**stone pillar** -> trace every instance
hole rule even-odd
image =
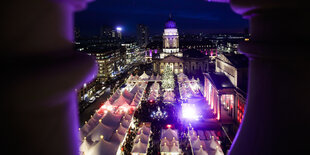
[[[249,59],[249,78],[248,95],[244,118],[231,148],[230,155],[239,155],[300,154],[304,154],[303,152],[308,151],[308,145],[306,145],[309,138],[307,131],[310,131],[308,123],[310,119],[310,107],[309,100],[305,97],[310,95],[309,68],[310,68],[309,43],[310,28],[309,7],[304,0],[291,1],[287,0],[278,1],[274,0],[231,0],[230,3],[233,10],[244,17],[249,19],[251,36],[250,41],[241,43],[239,47],[240,52],[244,53]]]
[[[96,66],[93,59],[83,54],[75,52],[72,47],[73,37],[73,16],[75,11],[85,8],[87,0],[35,0],[29,1],[17,0],[4,4],[1,33],[3,39],[2,54],[2,61],[4,80],[3,79],[5,93],[1,110],[5,117],[1,117],[5,122],[4,128],[5,144],[3,152],[10,154],[16,154],[75,155],[79,154],[79,147],[77,101],[77,95],[74,89],[79,89],[84,82],[89,82],[96,74]]]

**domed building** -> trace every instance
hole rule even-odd
[[[175,22],[170,15],[169,20],[165,23],[165,27],[163,35],[163,48],[158,59],[153,57],[153,71],[161,74],[163,73],[166,66],[169,65],[172,69],[175,74],[183,73],[188,74],[194,74],[198,72],[204,72],[208,71],[208,64],[209,58],[205,55],[200,52],[200,51],[192,49],[183,51],[182,52],[179,48],[179,36],[177,27]]]
[[[179,50],[179,39],[178,30],[176,26],[176,22],[172,19],[171,14],[169,20],[165,23],[165,27],[163,35],[163,51],[164,52],[160,53],[160,58],[162,59],[169,55],[173,55],[178,57],[182,57],[183,56],[181,52]]]

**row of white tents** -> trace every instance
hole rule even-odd
[[[203,97],[200,95],[202,95],[199,91],[199,79],[195,80],[193,76],[191,80],[190,80],[186,74],[180,73],[177,77],[179,86],[179,90],[181,99],[186,99],[194,97]]]
[[[145,89],[147,85],[145,82],[140,82],[135,85],[131,90],[124,89],[124,91],[118,90],[106,101],[104,105],[99,108],[95,113],[83,126],[80,130],[80,134],[82,141],[80,147],[80,154],[91,155],[111,155],[120,154],[121,147],[124,142],[127,132],[133,121],[133,112],[129,112],[132,110],[134,111],[137,106],[139,105]]]
[[[161,132],[161,140],[160,147],[161,155],[166,155],[175,154],[173,155],[181,154],[182,150],[179,147],[178,134],[177,130],[174,130],[170,128],[166,129],[162,129]]]
[[[148,75],[144,72],[141,76],[135,75],[135,76],[131,74],[127,80],[127,83],[133,82],[146,81],[160,81],[161,79],[161,77],[158,73],[155,77],[153,73],[151,76]]]
[[[150,102],[155,101],[157,100],[157,98],[161,95],[159,93],[160,87],[159,83],[158,83],[155,81],[150,88],[150,93],[149,94],[148,101],[152,101]]]
[[[189,139],[194,155],[224,155],[224,154],[217,140],[216,140],[217,138],[210,132],[204,131],[206,132],[201,131],[197,133],[197,131],[195,131],[192,127],[192,129],[188,131],[188,135]]]
[[[148,150],[150,137],[151,131],[150,127],[147,127],[144,122],[142,126],[142,127],[139,128],[136,136],[134,140],[134,142],[133,146],[132,151],[131,150],[132,155],[146,155]]]

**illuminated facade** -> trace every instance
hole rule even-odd
[[[247,57],[241,54],[219,54],[217,58],[216,57],[215,70],[217,72],[221,72],[225,74],[228,77],[235,87],[237,87],[243,90],[244,91],[246,91],[247,87],[248,71],[248,61]]]
[[[125,48],[113,47],[114,48],[109,48],[97,49],[93,51],[87,52],[90,55],[94,56],[96,59],[96,60],[98,67],[98,72],[97,77],[101,83],[105,81],[109,78],[112,78],[119,74],[120,72],[123,68],[126,62],[126,50]]]
[[[172,20],[171,15],[168,21],[166,22],[164,31],[163,36],[163,51],[164,52],[160,53],[160,58],[162,59],[170,55],[173,55],[179,57],[183,57],[183,54],[180,52],[179,47],[179,37],[178,30],[176,26],[176,22]]]
[[[221,73],[205,73],[204,76],[204,81],[205,79],[204,86],[204,96],[206,100],[210,106],[213,112],[217,117],[215,117],[219,120],[222,120],[221,116],[222,110],[221,112],[222,107],[221,107],[223,104],[223,108],[229,107],[229,112],[227,113],[233,113],[235,89],[234,85],[232,84],[225,74]]]
[[[178,30],[176,26],[176,22],[172,20],[170,15],[170,19],[166,22],[164,31],[163,36],[163,48],[159,55],[159,57],[156,57],[157,49],[154,50],[155,54],[153,55],[156,55],[152,57],[152,51],[151,49],[145,53],[147,55],[149,59],[151,56],[152,58],[153,66],[153,71],[158,73],[161,74],[163,73],[166,66],[170,66],[170,68],[172,68],[174,74],[184,73],[187,74],[194,74],[198,73],[207,72],[209,67],[208,68],[208,64],[209,60],[207,56],[199,51],[194,49],[190,49],[183,51],[182,52],[179,48],[179,37]],[[152,47],[156,48],[157,46]]]

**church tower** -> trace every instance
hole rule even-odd
[[[178,30],[176,26],[176,23],[173,19],[172,21],[171,13],[169,19],[166,23],[163,35],[163,51],[160,55],[161,60],[162,59],[169,55],[173,55],[179,57],[183,57],[183,55],[179,50],[179,39]]]

